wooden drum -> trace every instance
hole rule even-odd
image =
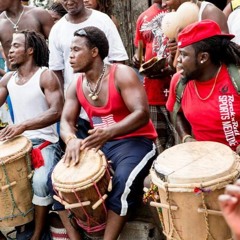
[[[159,216],[163,226],[164,233],[168,239],[189,240],[196,240],[211,239],[224,240],[231,239],[231,232],[223,218],[218,203],[218,196],[224,192],[224,187],[228,184],[232,183],[238,178],[240,169],[239,158],[229,147],[220,143],[212,142],[190,142],[177,145],[164,151],[155,161],[150,173],[152,181],[158,188],[160,203],[151,202],[151,205],[161,209]]]
[[[32,174],[30,152],[32,148],[32,144],[30,140],[23,136],[19,136],[10,140],[4,141],[0,141],[0,164],[1,162],[0,171],[0,227],[12,227],[22,225],[27,223],[33,220],[33,210],[32,199],[33,195],[31,182]]]
[[[107,192],[111,190],[111,178],[108,170],[106,158],[101,151],[96,152],[93,150],[89,150],[80,152],[80,162],[75,167],[73,164],[67,168],[62,159],[56,166],[52,174],[52,179],[53,187],[57,195],[53,197],[65,206],[65,209],[69,209],[73,214],[79,226],[89,233],[100,232],[105,229],[107,214],[107,210],[105,204],[105,200],[107,197]]]

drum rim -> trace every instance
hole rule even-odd
[[[26,145],[21,149],[13,154],[8,155],[3,157],[0,156],[0,163],[2,163],[6,164],[14,161],[30,153],[30,151],[32,148],[32,142],[26,137],[22,135],[19,135],[11,139],[4,141],[4,143],[10,142],[14,140],[19,139],[21,138],[26,140]]]
[[[231,148],[221,143],[209,141],[201,141],[207,144],[212,143],[216,144],[220,147],[224,145],[229,152],[229,158],[232,153],[232,158],[233,162],[232,165],[225,169],[225,171],[216,175],[203,176],[199,176],[199,178],[190,178],[186,182],[186,178],[182,178],[182,182],[180,178],[171,178],[172,173],[166,174],[160,172],[155,169],[154,164],[159,159],[157,158],[154,162],[150,171],[151,181],[156,185],[164,189],[168,188],[169,191],[177,192],[181,191],[182,192],[190,192],[194,191],[194,188],[199,187],[197,188],[206,187],[209,189],[221,188],[229,183],[232,183],[240,174],[240,158],[235,152],[231,150]],[[179,144],[178,147],[184,144],[185,146],[193,144],[199,143],[201,142],[192,142],[188,143]],[[163,159],[162,166],[164,166],[163,164],[165,160],[166,155],[163,155],[162,158]],[[174,150],[174,146],[171,151],[169,148],[169,154]],[[169,174],[170,178],[167,180]],[[169,169],[172,170],[174,173],[174,169]]]
[[[206,188],[210,190],[220,189],[233,182],[240,176],[240,167],[239,165],[237,169],[230,174],[226,176],[221,178],[217,178],[214,180],[200,182],[194,183],[171,183],[173,184],[164,181],[159,178],[153,168],[150,171],[151,181],[158,187],[165,190],[168,189],[168,191],[173,192],[194,192],[195,188]]]
[[[96,183],[100,181],[105,174],[105,173],[107,170],[107,161],[105,155],[99,150],[97,152],[100,158],[101,158],[102,164],[100,168],[96,174],[90,178],[89,178],[86,180],[79,183],[66,183],[58,182],[58,178],[57,180],[54,174],[55,174],[55,169],[54,169],[51,176],[52,182],[53,185],[56,190],[59,191],[67,193],[75,191],[78,191],[86,189],[94,185],[94,183]]]

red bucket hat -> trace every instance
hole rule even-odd
[[[178,35],[178,47],[181,48],[185,47],[192,44],[214,36],[219,36],[231,39],[235,37],[235,35],[231,34],[223,34],[218,24],[211,20],[207,19],[189,25],[182,30]]]

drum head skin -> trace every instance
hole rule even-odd
[[[53,184],[56,189],[64,192],[68,192],[71,189],[75,188],[79,189],[87,187],[98,181],[104,174],[108,165],[104,156],[100,151],[96,152],[93,150],[89,150],[87,151],[81,151],[80,156],[80,162],[74,166],[73,163],[67,168],[66,165],[61,159],[54,169],[52,174],[52,178]]]
[[[154,168],[156,173],[161,179],[164,178],[169,183],[179,183],[183,184],[188,183],[197,183],[209,181],[218,178],[225,176],[231,173],[235,167],[236,163],[236,155],[231,149],[231,148],[223,144],[215,142],[205,141],[207,142],[190,142],[177,145],[166,150],[158,156],[157,160],[154,163]]]
[[[18,136],[8,140],[4,141],[0,141],[0,160],[5,162],[10,162],[19,158],[26,154],[28,152],[29,152],[32,147],[32,144],[30,140],[23,136]]]

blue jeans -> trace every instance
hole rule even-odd
[[[53,202],[52,196],[50,195],[49,190],[47,185],[48,175],[50,171],[57,163],[60,160],[61,156],[61,149],[59,144],[58,142],[49,145],[41,150],[42,155],[44,160],[44,165],[39,168],[35,168],[32,183],[34,195],[32,201],[33,204],[40,206],[47,206],[52,204]],[[45,140],[41,139],[31,139],[34,148],[35,148],[42,144]]]

